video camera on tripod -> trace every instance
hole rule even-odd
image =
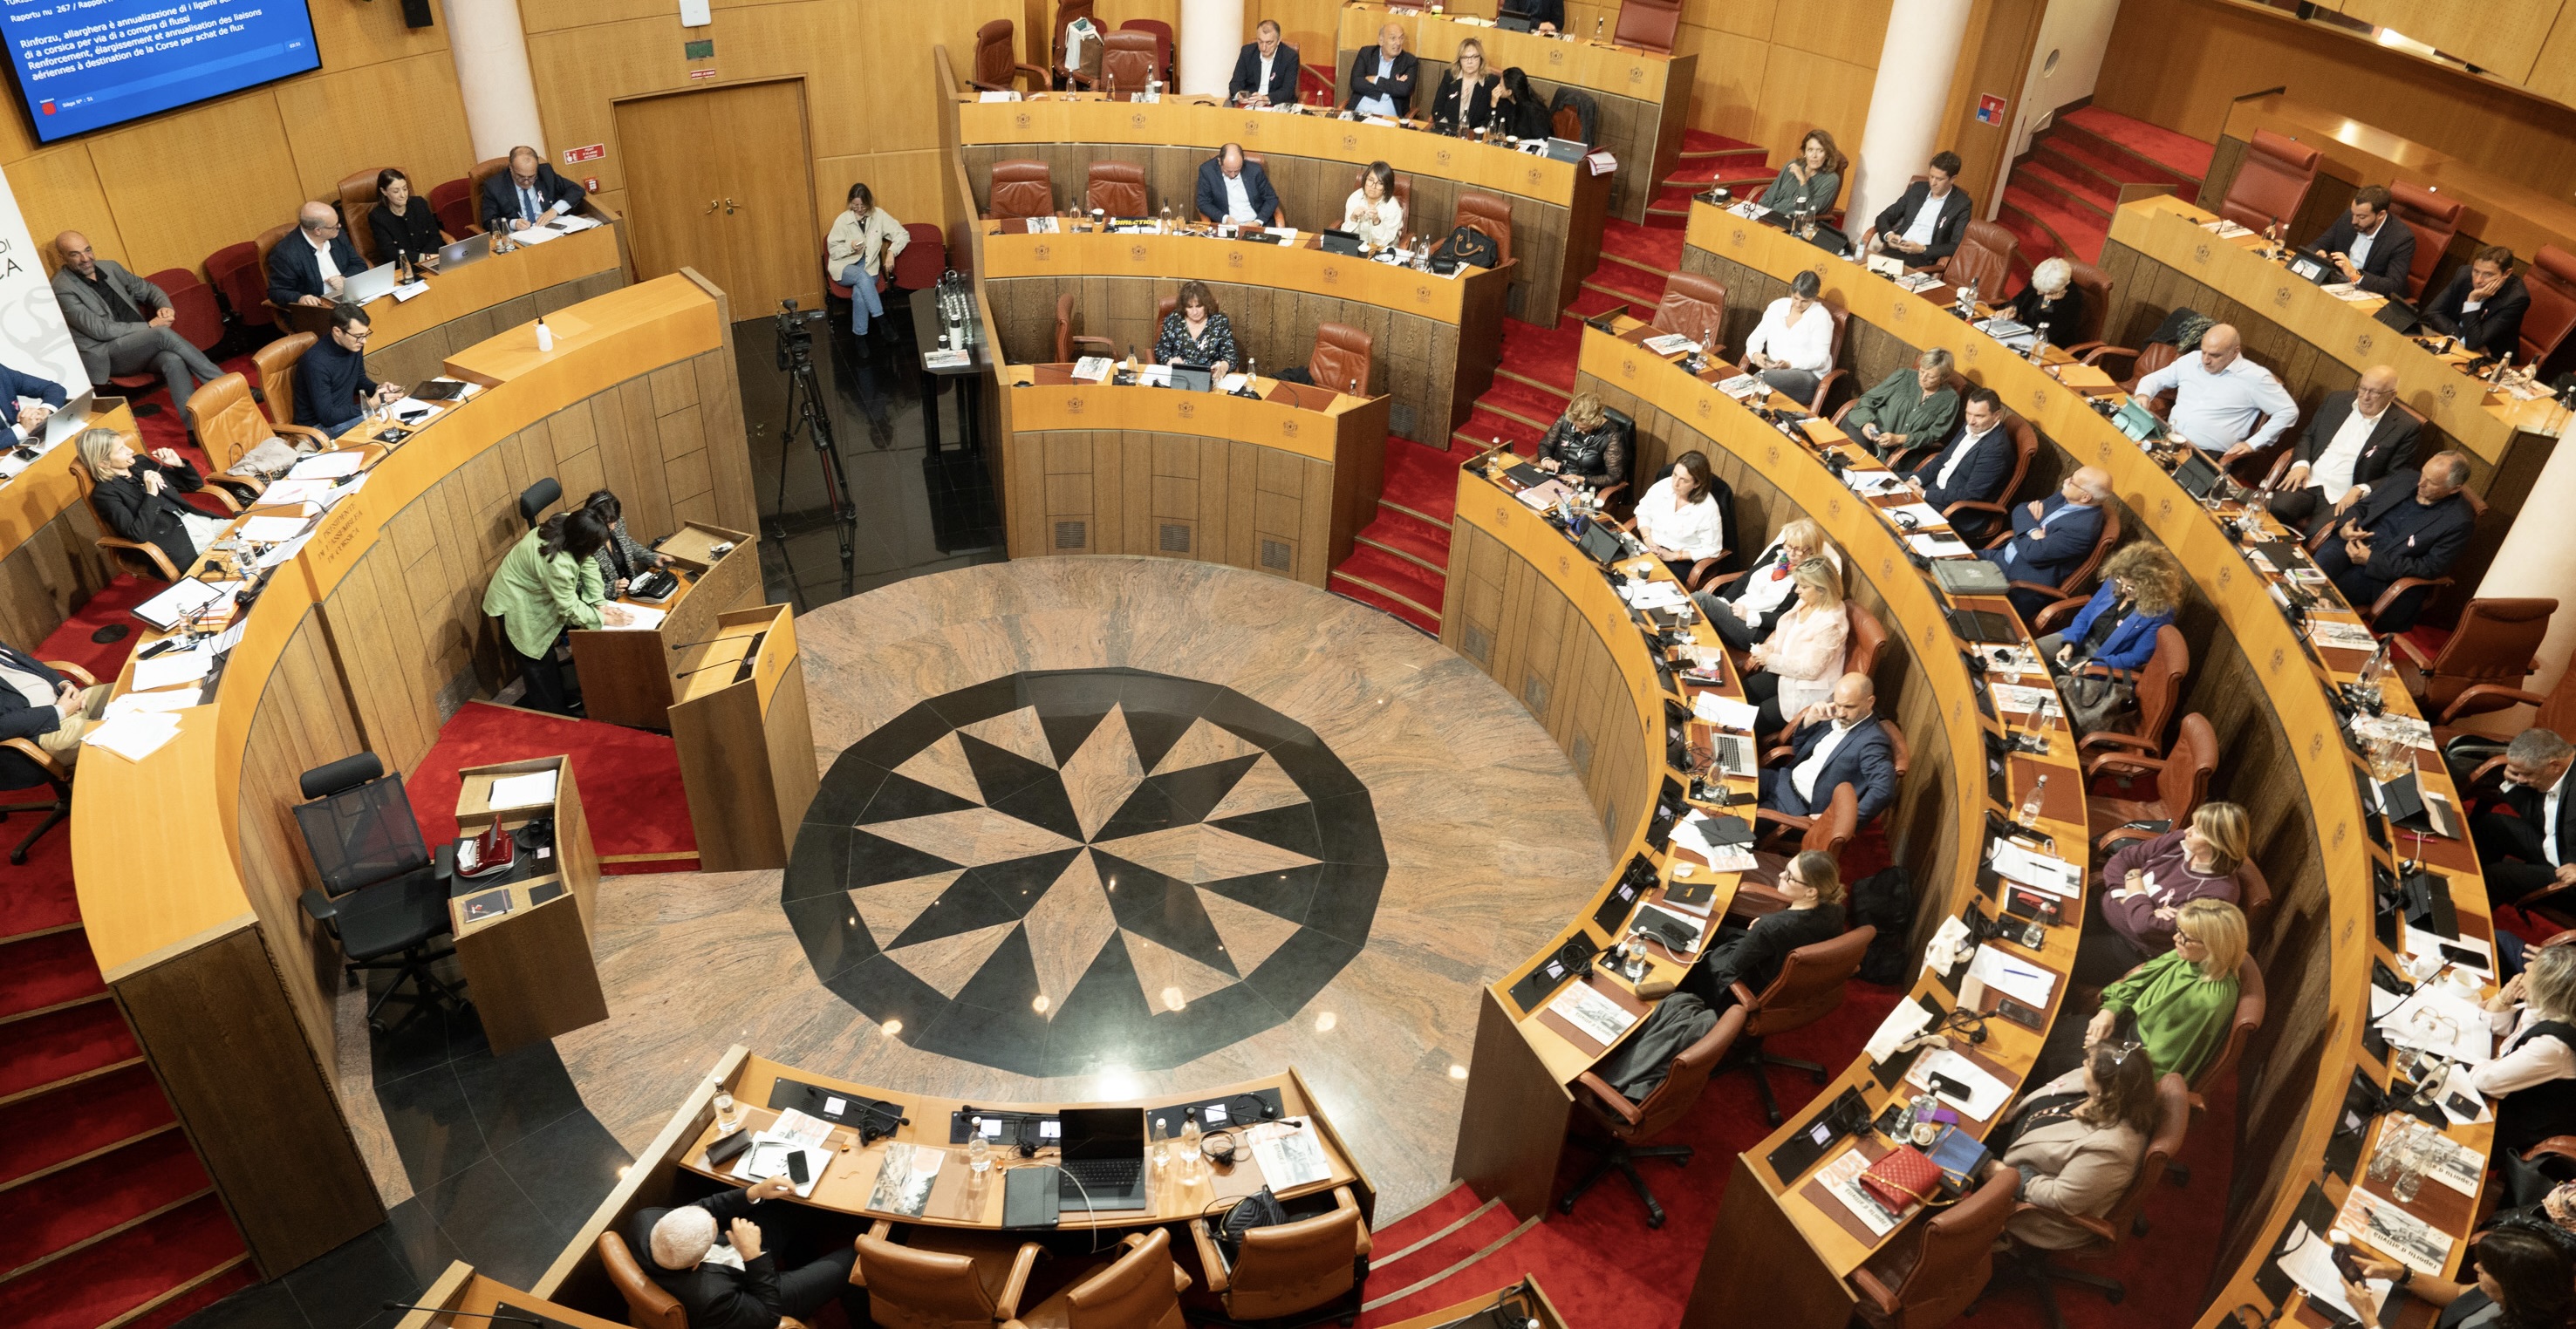
[[[813,333],[808,325],[825,318],[825,310],[800,311],[796,298],[782,299],[780,310],[773,316],[777,349],[777,372],[787,373],[802,369],[810,369]]]

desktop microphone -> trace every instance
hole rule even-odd
[[[482,1318],[498,1322],[511,1322],[537,1326],[542,1329],[547,1321],[527,1315],[498,1312],[487,1313],[467,1312],[432,1306],[386,1301],[381,1308],[386,1310],[423,1311],[454,1317]]]
[[[747,634],[726,634],[713,638],[673,645],[668,648],[675,652],[701,645],[712,644],[747,636],[756,636],[768,630],[764,628],[758,632]]]

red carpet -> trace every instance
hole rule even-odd
[[[119,575],[77,609],[34,651],[41,660],[67,660],[83,667],[102,682],[113,681],[137,641],[143,626],[129,614],[131,609],[168,588],[164,582],[130,575]],[[129,630],[115,641],[102,643],[91,640],[98,630],[118,625]]]
[[[2143,121],[2089,105],[2066,114],[2058,123],[2073,125],[2130,150],[2137,155],[2172,168],[2196,180],[2205,179],[2216,145]]]
[[[438,740],[406,778],[406,790],[427,842],[436,845],[457,835],[453,813],[461,768],[568,753],[595,849],[607,874],[693,869],[697,852],[672,739],[666,735],[480,702],[468,702],[442,727]]]
[[[1673,230],[1643,226],[1616,218],[1606,221],[1602,246],[1605,257],[1613,256],[1666,272],[1679,270],[1685,242],[1684,234]]]
[[[2098,262],[2122,187],[2128,184],[2169,184],[2185,199],[2195,199],[2214,146],[2135,119],[2088,106],[2066,114],[2032,140],[2029,156],[2015,166],[2007,180],[1997,221],[2015,233],[2020,245],[2013,267],[2017,278],[2048,257],[2059,256],[2085,262]]]

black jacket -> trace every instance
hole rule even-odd
[[[1431,117],[1435,125],[1453,129],[1461,123],[1461,98],[1465,97],[1464,124],[1471,129],[1482,129],[1492,113],[1492,98],[1501,88],[1500,72],[1492,72],[1480,79],[1472,91],[1467,90],[1454,69],[1444,77],[1436,95]]]
[[[1932,238],[1923,253],[1901,255],[1909,267],[1929,267],[1953,254],[1961,242],[1974,207],[1966,192],[1955,185],[1944,198]],[[1929,195],[1929,182],[1915,181],[1898,200],[1876,216],[1872,227],[1882,240],[1902,236]]]
[[[2448,335],[2456,335],[2469,350],[2491,356],[2519,350],[2518,332],[2531,302],[2521,274],[2509,274],[2495,296],[2473,311],[2464,309],[2475,277],[2470,267],[2463,266],[2423,311],[2427,324]]]
[[[1418,58],[1411,51],[1400,52],[1390,64],[1385,63],[1382,50],[1373,45],[1358,52],[1353,58],[1345,109],[1355,109],[1362,97],[1384,95],[1391,99],[1399,117],[1409,117],[1417,87]]]
[[[1528,19],[1534,29],[1541,23],[1552,24],[1560,32],[1564,31],[1566,23],[1563,0],[1502,0],[1501,11],[1505,13],[1516,13]]]
[[[316,252],[299,226],[271,248],[268,263],[268,299],[279,306],[292,305],[303,295],[329,298]],[[332,260],[341,277],[346,278],[366,270],[367,266],[343,231],[329,242]]]
[[[1924,503],[1946,515],[1950,506],[1961,501],[1996,502],[2002,497],[2001,490],[2008,481],[2017,455],[2010,428],[2000,421],[1970,448],[1968,455],[1952,474],[1948,485],[1937,482],[1952,447],[1958,446],[1964,429],[1905,475],[1924,485]],[[1953,519],[1953,525],[1972,540],[1993,528],[1995,515],[1965,511]]]
[[[505,168],[485,181],[480,209],[481,223],[486,231],[506,231],[506,221],[522,218],[515,180]],[[560,215],[568,215],[586,197],[581,186],[560,176],[551,165],[540,162],[534,183],[542,211],[548,206],[561,205]]]
[[[774,1254],[766,1250],[738,1271],[728,1266],[704,1263],[691,1270],[673,1271],[661,1267],[652,1256],[650,1233],[669,1208],[647,1208],[634,1215],[627,1238],[634,1257],[652,1279],[681,1302],[691,1329],[772,1329],[785,1312]],[[714,1216],[720,1240],[735,1217],[761,1220],[745,1189],[731,1189],[695,1202]]]
[[[52,705],[34,705],[15,689],[0,684],[0,739],[21,738],[33,739],[55,731],[61,722],[61,712]],[[0,788],[20,789],[44,782],[44,775],[35,764],[14,750],[0,748]],[[0,661],[36,674],[57,686],[69,680],[41,662],[13,648],[0,645]]]
[[[416,258],[437,253],[442,243],[442,234],[434,212],[423,197],[414,196],[402,216],[397,217],[388,206],[380,202],[369,213],[368,222],[380,262],[395,263],[397,251],[407,252]]]
[[[2358,266],[2360,274],[2355,285],[2361,290],[2404,297],[2415,249],[2415,236],[2410,226],[2392,214],[2385,218],[2374,239],[2370,251]],[[2347,212],[2310,243],[2310,248],[2325,254],[2348,253],[2359,236]]]
[[[1741,982],[1757,996],[1777,979],[1791,950],[1837,937],[1845,931],[1844,909],[1838,905],[1820,904],[1811,909],[1784,909],[1757,919],[1746,933],[1712,951],[1705,959],[1715,991],[1723,993],[1731,983]]]
[[[1251,94],[1265,94],[1272,105],[1293,105],[1296,101],[1300,66],[1298,50],[1282,42],[1274,52],[1270,81],[1267,87],[1261,85],[1261,58],[1257,43],[1249,43],[1242,47],[1228,89],[1228,98]]]
[[[2536,830],[2544,846],[2549,829],[2541,824],[2548,790],[2517,785],[2501,791],[2500,801]],[[2558,844],[2561,855],[2576,855],[2576,769],[2561,777],[2561,783],[2567,787],[2560,800],[2558,834]],[[0,728],[0,737],[11,736],[4,728]]]
[[[378,384],[365,375],[363,353],[344,349],[328,334],[324,334],[298,360],[293,369],[296,423],[326,430],[345,424],[364,412],[357,399],[376,393]]]
[[[184,576],[198,552],[180,516],[203,515],[180,500],[179,494],[200,490],[204,484],[195,467],[183,459],[177,466],[164,466],[146,455],[137,454],[126,475],[97,483],[93,500],[99,514],[118,536],[155,545]],[[166,482],[158,494],[146,493],[143,476],[157,472]]]
[[[2466,497],[2456,493],[2436,506],[2428,525],[2416,531],[2412,543],[2384,538],[2371,540],[2371,556],[2363,572],[2383,583],[2406,578],[2437,578],[2447,573],[2464,547],[2474,527],[2475,516]],[[2364,531],[2374,531],[2378,523],[2401,504],[2414,504],[2419,474],[2414,468],[2390,471],[2360,503],[2346,513],[2346,520]]]
[[[2371,485],[2375,494],[2383,477],[2399,467],[2410,465],[2417,447],[2419,427],[2414,417],[2393,403],[2381,417],[2354,464],[2353,482]],[[2356,398],[2352,391],[2328,394],[2300,437],[2293,453],[2293,465],[2313,465],[2351,416]]]

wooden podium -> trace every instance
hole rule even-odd
[[[554,818],[554,844],[542,859],[523,852],[509,871],[454,883],[449,901],[457,956],[495,1055],[607,1019],[608,1012],[593,958],[591,940],[599,868],[567,757],[555,756],[462,769],[457,811],[460,837],[477,833],[496,821],[512,832],[543,816]],[[491,795],[497,779],[542,772],[556,775],[551,800],[494,808]]]
[[[791,607],[778,604],[717,615],[706,640],[681,653],[673,681],[674,698],[668,709],[703,872],[785,867],[798,825],[818,786],[811,729]]]
[[[660,603],[623,598],[619,603],[661,610],[666,616],[656,628],[574,631],[569,635],[581,684],[586,718],[630,727],[666,729],[666,710],[676,698],[672,647],[717,636],[716,617],[758,599],[762,587],[756,536],[690,520],[658,548],[683,585]]]

